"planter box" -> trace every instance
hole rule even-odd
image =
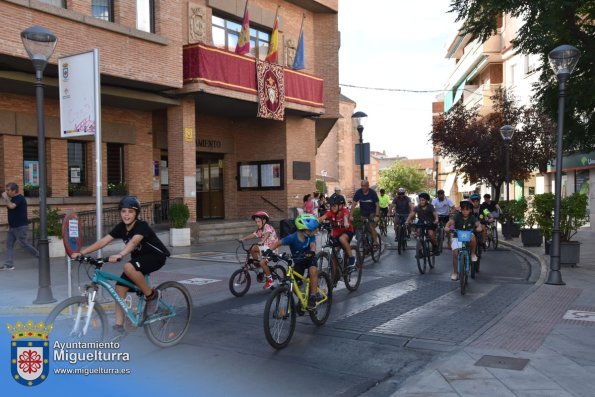
[[[570,241],[566,242],[560,242],[560,265],[569,265],[574,266],[580,262],[580,247],[581,243],[577,241]]]
[[[170,228],[170,245],[174,247],[179,246],[191,246],[191,228],[180,228],[182,229]]]
[[[111,190],[113,191],[108,191],[108,196],[125,196],[127,195],[127,191],[125,190]]]
[[[521,238],[523,246],[530,247],[538,247],[542,245],[543,237],[540,229],[521,229]]]
[[[503,236],[511,235],[509,236],[511,237],[519,237],[521,232],[521,229],[519,224],[513,223],[506,223],[502,224],[502,232]]]
[[[51,258],[62,257],[66,256],[64,244],[62,239],[56,236],[48,236],[49,244],[49,257]]]

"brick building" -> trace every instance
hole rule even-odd
[[[338,76],[338,0],[249,0],[252,47],[249,54],[244,56],[233,53],[247,2],[243,0],[155,0],[117,1],[5,0],[0,2],[0,130],[0,183],[15,182],[22,186],[31,181],[27,169],[37,162],[37,136],[33,82],[34,72],[20,38],[20,32],[33,25],[44,26],[58,37],[56,49],[44,73],[47,168],[48,187],[52,190],[47,204],[62,209],[89,209],[94,207],[94,196],[80,197],[75,193],[87,190],[96,195],[94,140],[90,137],[61,138],[57,59],[98,48],[100,56],[102,136],[102,193],[106,206],[114,206],[120,199],[108,195],[107,184],[125,183],[129,194],[137,195],[143,203],[181,197],[191,208],[191,220],[247,218],[256,209],[265,209],[274,218],[284,218],[289,207],[301,206],[303,192],[313,190],[316,169],[315,153],[340,116]],[[278,62],[282,67],[285,84],[285,108],[283,121],[257,118],[256,59],[265,59],[278,4],[279,29]],[[305,69],[297,71],[291,69],[302,25],[304,34]],[[7,218],[3,206],[0,210],[0,224]],[[36,208],[37,200],[29,199],[31,210]]]

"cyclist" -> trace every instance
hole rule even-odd
[[[451,213],[455,206],[451,199],[445,196],[445,191],[441,189],[437,191],[437,197],[432,200],[432,204],[434,207],[438,215],[439,220],[444,226],[448,221]]]
[[[483,195],[484,201],[480,206],[481,211],[485,210],[486,208],[489,212],[491,217],[493,218],[497,218],[500,214],[501,210],[498,204],[495,202],[491,200],[491,195],[487,193]]]
[[[289,246],[294,264],[294,270],[302,275],[307,268],[310,281],[310,295],[308,298],[308,309],[314,309],[318,298],[317,290],[318,278],[317,267],[314,252],[316,248],[316,239],[315,233],[320,224],[317,218],[310,214],[301,214],[295,220],[297,231],[276,242],[271,246],[270,250],[275,250],[281,246]],[[273,252],[267,251],[265,255],[269,256]]]
[[[374,245],[378,247],[378,235],[376,229],[377,222],[379,221],[380,208],[378,204],[379,202],[378,196],[374,190],[369,188],[369,181],[365,180],[361,180],[361,188],[357,190],[353,198],[353,206],[359,204],[361,217],[369,220],[368,226],[373,238]],[[353,210],[356,207],[352,207]]]
[[[343,196],[338,196],[335,200],[330,203],[331,207],[318,221],[322,222],[326,220],[330,220],[332,228],[332,236],[343,248],[349,258],[348,265],[351,269],[355,268],[356,262],[356,258],[352,255],[352,251],[350,247],[350,243],[354,235],[354,228],[350,221],[350,212],[345,206],[345,200]],[[333,270],[336,271],[337,264],[333,262]]]
[[[269,215],[264,211],[256,211],[251,217],[253,221],[255,221],[257,228],[254,232],[240,239],[240,241],[243,241],[254,238],[259,238],[258,244],[254,244],[250,249],[250,252],[254,260],[258,260],[261,253],[269,249],[278,239],[277,235],[273,226],[269,224]],[[266,259],[261,258],[259,264],[266,276],[266,280],[263,289],[270,289],[273,285],[273,281],[269,267],[268,267]]]
[[[460,202],[460,206],[461,212],[454,215],[446,224],[446,230],[472,230],[481,231],[482,227],[481,224],[473,214],[472,216],[472,210],[473,206],[471,202],[465,200]],[[459,242],[456,237],[453,237],[451,243],[453,263],[453,272],[451,275],[451,280],[454,281],[458,280],[458,256],[462,243]],[[476,247],[477,241],[474,234],[472,234],[470,243],[471,249],[471,261],[475,263],[478,259],[476,255]]]
[[[433,246],[433,250],[434,256],[439,256],[440,252],[438,249],[437,245],[435,229],[439,221],[438,216],[434,208],[430,203],[430,197],[428,193],[423,192],[418,195],[420,204],[414,207],[406,221],[408,226],[417,216],[418,222],[427,224],[428,236]]]
[[[380,189],[380,194],[378,197],[379,201],[378,204],[380,211],[380,215],[382,219],[386,219],[388,215],[389,206],[390,202],[390,197],[386,194],[385,189]]]
[[[488,209],[481,209],[480,204],[480,195],[477,193],[475,193],[470,196],[469,200],[471,201],[472,205],[473,215],[479,220],[482,225],[487,225],[489,216],[490,216]],[[486,228],[482,228],[481,234],[480,235],[480,239],[479,243],[485,248],[485,242],[487,238],[487,232]]]
[[[393,200],[390,209],[391,213],[394,212],[395,216],[394,220],[395,232],[395,241],[399,240],[398,239],[397,230],[401,223],[404,223],[409,215],[413,210],[414,206],[410,198],[406,194],[406,188],[400,187],[397,192],[397,194]]]
[[[72,254],[72,259],[76,259],[81,256],[86,256],[95,251],[104,247],[115,239],[121,238],[125,245],[120,252],[109,257],[109,262],[114,263],[120,260],[126,255],[131,254],[131,260],[124,265],[122,278],[137,285],[144,295],[147,303],[145,307],[145,315],[151,315],[156,311],[160,295],[160,291],[154,288],[150,288],[145,279],[146,275],[158,270],[165,264],[166,258],[171,254],[151,228],[147,222],[139,219],[141,207],[139,200],[133,196],[126,196],[121,199],[118,206],[120,213],[121,221],[105,236],[93,244],[77,253]],[[122,338],[126,333],[124,326],[124,313],[119,305],[115,305],[116,311],[116,320],[113,329],[114,339]],[[121,283],[116,283],[116,292],[124,300],[129,288]]]

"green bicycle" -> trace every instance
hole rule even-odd
[[[161,293],[157,310],[154,314],[145,316],[144,310],[146,303],[143,294],[136,285],[119,277],[101,270],[104,263],[108,262],[108,258],[82,257],[79,258],[79,264],[88,263],[87,274],[91,280],[91,284],[86,285],[82,296],[73,296],[59,303],[49,314],[46,323],[53,324],[52,334],[62,341],[76,341],[99,342],[104,340],[108,332],[108,319],[104,309],[97,299],[99,287],[103,287],[122,309],[133,327],[144,327],[146,335],[151,342],[160,347],[170,347],[180,342],[188,330],[192,314],[192,300],[190,294],[182,284],[174,281],[167,281],[156,287]],[[120,297],[116,292],[110,281],[116,281],[130,288],[129,294],[136,294],[138,298],[138,305],[136,310],[125,300]],[[95,267],[94,274],[90,274],[91,267]],[[149,275],[145,278],[149,284]]]
[[[273,262],[282,261],[287,264],[287,276],[268,298],[264,309],[264,333],[269,344],[276,349],[282,349],[288,345],[295,330],[297,314],[301,316],[308,312],[313,323],[320,326],[326,322],[329,316],[332,303],[332,289],[329,275],[324,272],[318,273],[318,293],[319,297],[316,302],[316,307],[311,310],[307,310],[307,302],[310,290],[310,277],[303,276],[294,270],[292,260],[285,253],[281,256],[273,255],[269,257]]]

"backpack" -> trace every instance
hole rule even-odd
[[[295,226],[294,219],[284,219],[280,221],[280,228],[279,226],[280,234],[280,238],[283,238],[293,233],[297,230],[297,227]]]

